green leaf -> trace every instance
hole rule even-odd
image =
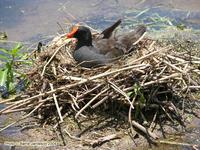
[[[6,54],[9,54],[10,56],[10,53],[7,49],[1,48],[0,47],[0,51]]]
[[[28,53],[22,53],[21,56],[21,60],[26,60],[30,57]]]
[[[11,83],[10,81],[8,91],[12,91],[14,94],[15,90],[15,85],[12,81]]]
[[[2,59],[6,61],[8,61],[10,58],[4,55],[0,55],[0,59]]]
[[[22,46],[19,42],[11,51],[12,56],[14,56],[15,57],[19,55],[18,52],[21,50]]]
[[[16,61],[17,63],[27,65],[32,65],[34,63],[32,61],[28,60],[23,60],[19,61]]]
[[[13,74],[13,68],[11,67],[13,67],[11,63],[6,63],[6,67],[8,70],[7,76],[6,85],[7,89],[10,89],[10,83],[13,83],[14,75],[13,76],[14,72]]]
[[[5,85],[7,78],[8,69],[6,69],[2,70],[4,69],[0,70],[0,86],[5,86]]]
[[[134,92],[129,92],[126,94],[130,97],[133,93]]]

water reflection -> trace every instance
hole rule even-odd
[[[9,40],[22,41],[27,41],[31,39],[34,41],[41,38],[46,35],[56,34],[56,32],[61,28],[56,24],[58,22],[63,26],[70,22],[80,22],[80,21],[88,23],[96,28],[104,28],[109,22],[114,20],[117,18],[124,18],[128,10],[144,10],[147,8],[154,8],[145,15],[150,15],[155,12],[162,16],[167,16],[182,22],[186,23],[187,26],[191,26],[199,29],[200,7],[200,0],[193,0],[189,1],[183,0],[176,0],[172,1],[164,0],[163,1],[157,0],[142,0],[144,1],[136,0],[75,0],[77,1],[69,0],[50,0],[46,1],[38,0],[30,1],[32,0],[0,0],[0,31],[6,31],[8,34]],[[135,14],[131,14],[133,18]]]

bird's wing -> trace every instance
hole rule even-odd
[[[132,44],[134,43],[142,37],[146,31],[146,26],[142,25],[138,25],[140,26],[137,26],[135,30],[133,31],[122,34],[117,37],[119,45],[120,43],[127,46],[126,47],[127,50],[131,48]]]
[[[73,56],[74,58],[81,66],[89,68],[94,67],[101,66],[106,64],[109,63],[109,58],[106,56],[102,54],[97,53],[94,47],[90,47],[84,46],[79,49],[74,51]]]

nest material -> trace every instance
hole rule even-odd
[[[200,62],[200,58],[192,56],[186,53],[180,53],[176,52],[173,46],[163,46],[157,42],[147,38],[140,41],[133,48],[133,52],[121,58],[115,62],[106,66],[93,69],[83,68],[78,65],[72,58],[71,51],[74,47],[74,43],[72,39],[67,39],[63,36],[59,36],[54,39],[37,58],[35,62],[35,65],[28,74],[31,84],[29,88],[25,94],[16,98],[18,100],[11,103],[13,104],[0,111],[1,114],[5,114],[20,111],[28,111],[29,113],[25,116],[22,117],[25,118],[32,114],[40,114],[41,118],[53,118],[57,115],[62,123],[65,113],[73,111],[75,113],[75,119],[86,114],[87,110],[94,110],[99,108],[104,109],[101,104],[105,104],[109,105],[110,101],[118,103],[126,108],[127,108],[128,120],[132,125],[154,138],[156,138],[156,135],[148,131],[131,117],[132,112],[138,113],[138,111],[149,110],[162,109],[168,119],[173,120],[175,118],[181,122],[181,118],[177,110],[174,97],[186,97],[190,91],[200,89],[200,84],[199,77],[200,73],[199,66]],[[2,103],[11,101],[12,100],[7,100],[2,102]]]

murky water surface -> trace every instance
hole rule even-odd
[[[102,29],[115,20],[121,17],[124,21],[124,24],[129,24],[133,22],[144,23],[150,25],[149,20],[156,16],[163,19],[163,17],[170,18],[170,23],[175,24],[184,24],[188,28],[200,30],[200,0],[130,0],[44,0],[0,0],[0,32],[6,32],[8,35],[8,41],[21,41],[31,43],[50,37],[60,31],[62,26],[65,31],[67,24],[71,23],[84,22],[93,27],[98,29]],[[200,137],[198,136],[200,132],[200,120],[197,120],[196,127],[191,129],[191,133],[195,133],[195,135],[187,134],[185,140],[193,143],[200,143],[199,141],[197,141]],[[16,134],[17,128],[11,128],[3,135],[12,135]],[[5,119],[4,116],[1,116],[0,120],[4,123]],[[189,141],[190,138],[193,141]]]
[[[140,11],[147,9],[149,10],[137,19],[140,19],[146,15],[152,16],[150,15],[157,12],[161,17],[166,16],[177,20],[181,23],[185,24],[189,27],[200,28],[200,0],[161,0],[117,0],[44,0],[4,0],[0,0],[0,32],[7,32],[10,41],[24,41],[37,40],[45,37],[46,36],[55,35],[60,29],[59,24],[64,27],[68,23],[85,22],[94,27],[100,29],[104,27],[111,22],[119,18],[127,19],[127,15],[129,19],[130,19],[135,17],[137,13],[132,13],[137,10]]]

